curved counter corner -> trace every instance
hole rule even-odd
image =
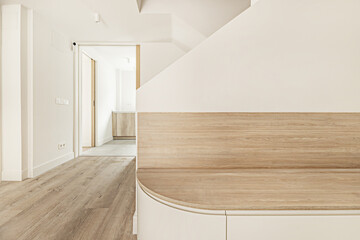
[[[174,205],[157,199],[149,193],[144,191],[141,187],[138,187],[137,194],[137,213],[138,211],[137,221],[138,231],[137,235],[139,240],[203,240],[226,240],[226,218],[225,214],[221,215],[202,214],[178,208]]]
[[[360,232],[357,228],[360,224],[360,187],[360,170],[274,170],[269,171],[265,170],[181,170],[139,169],[137,175],[139,184],[137,197],[138,240],[227,240],[250,239],[256,240],[271,239],[283,240],[322,239],[335,240],[339,239],[356,240],[360,239]]]
[[[337,210],[360,210],[360,169],[138,169],[137,176],[139,184],[147,192],[161,200],[184,207],[214,211],[275,210],[302,210],[306,211],[313,210],[325,210],[330,211]]]

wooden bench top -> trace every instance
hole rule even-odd
[[[137,176],[140,186],[149,193],[165,201],[187,207],[212,210],[360,210],[360,169],[138,169]]]

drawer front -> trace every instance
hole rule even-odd
[[[227,240],[290,240],[288,239],[295,240],[337,240],[341,239],[352,240],[356,240],[360,239],[360,216],[356,215],[349,215],[345,216],[228,216],[228,225],[227,223],[228,236]]]

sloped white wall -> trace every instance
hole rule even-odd
[[[145,43],[141,44],[140,55],[140,84],[141,86],[167,67],[186,53],[178,47],[173,43]]]
[[[174,112],[178,111],[191,112],[274,112],[278,111],[303,112],[335,112],[360,111],[360,14],[360,1],[354,0],[262,0],[236,18],[168,68],[155,77],[137,91],[137,112],[165,111]]]
[[[174,15],[172,15],[172,42],[178,46],[182,51],[187,52],[189,51],[206,39],[207,36],[202,34],[198,31],[192,26],[183,21],[181,18],[177,17]]]

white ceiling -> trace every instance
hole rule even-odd
[[[127,42],[131,43],[162,42],[171,42],[186,52],[193,48],[240,13],[250,6],[250,0],[131,0],[0,0],[0,4],[9,4],[20,3],[26,7],[34,10],[34,21],[36,29],[36,22],[43,22],[49,24],[52,29],[63,34],[68,40],[78,42]],[[101,23],[95,23],[94,18],[94,13],[99,13],[101,18]],[[139,13],[138,3],[141,3],[141,13]]]
[[[33,9],[36,14],[59,31],[65,34],[73,41],[118,41],[141,42],[148,42],[171,41],[171,14],[140,14],[137,5],[136,0],[0,0],[0,4],[9,4],[20,3],[29,8]],[[98,24],[94,22],[94,12],[100,13],[102,22]]]
[[[206,36],[210,35],[223,26],[250,6],[251,2],[250,0],[142,0],[141,9],[141,13],[171,13],[182,19],[202,34]]]
[[[73,41],[116,41],[139,42],[155,42],[172,41],[172,14],[183,20],[187,24],[199,32],[201,35],[208,36],[217,30],[243,11],[250,6],[250,0],[141,0],[141,13],[139,13],[138,4],[138,0],[0,0],[0,4],[7,4],[22,3],[25,7],[33,9],[42,19],[52,25],[65,34]],[[94,12],[100,13],[102,21],[98,24],[94,22]]]
[[[114,66],[115,68],[123,70],[135,70],[136,64],[136,46],[84,46],[80,48],[84,52],[89,56],[95,60],[99,60],[100,59],[104,60]]]

